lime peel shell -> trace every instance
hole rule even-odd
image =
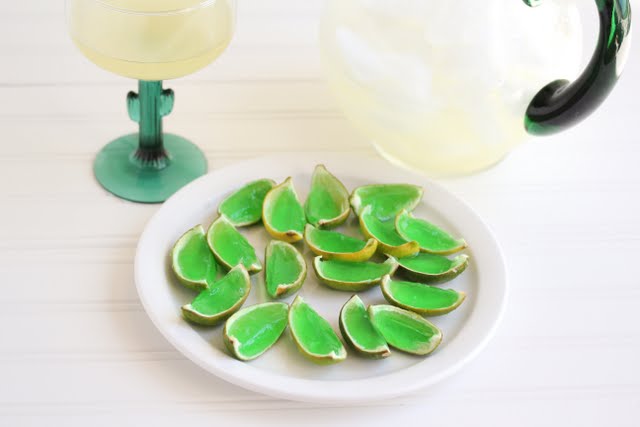
[[[318,279],[328,286],[334,289],[344,291],[351,291],[355,292],[365,290],[378,285],[382,279],[386,274],[393,274],[396,270],[398,266],[397,260],[393,257],[389,256],[385,262],[381,263],[372,263],[368,261],[366,263],[385,265],[388,267],[386,272],[381,273],[379,277],[373,277],[368,279],[356,281],[350,281],[340,280],[336,278],[328,278],[323,272],[322,264],[335,262],[338,263],[344,263],[344,266],[354,268],[358,264],[363,264],[366,262],[360,263],[351,263],[342,261],[324,260],[319,256],[315,257],[313,262],[314,270]]]
[[[465,240],[461,238],[456,239],[446,232],[437,226],[423,219],[414,217],[410,212],[404,210],[398,214],[395,220],[395,227],[399,235],[406,240],[413,240],[417,241],[420,247],[420,251],[440,255],[450,255],[466,248],[467,244]]]
[[[268,294],[273,298],[284,298],[296,292],[302,287],[307,275],[307,267],[305,259],[295,247],[289,243],[277,240],[272,240],[267,246],[265,253],[265,284]],[[299,268],[296,278],[286,283],[278,283],[274,290],[269,280],[275,277],[270,273],[276,268],[281,270],[273,274],[281,274],[283,268],[295,267]],[[274,261],[276,256],[283,255],[293,256],[295,260],[295,266],[291,265],[270,266],[270,261]],[[275,254],[274,251],[280,249],[286,253]]]
[[[259,179],[246,184],[229,195],[221,202],[218,208],[218,212],[220,216],[225,216],[235,227],[241,227],[251,225],[260,221],[262,217],[262,205],[267,192],[277,184],[271,179]],[[235,210],[230,213],[229,210]]]
[[[195,323],[207,326],[213,326],[223,321],[241,308],[250,293],[251,283],[248,272],[242,265],[238,265],[229,271],[225,277],[219,281],[215,283],[209,288],[201,292],[196,298],[200,298],[203,293],[211,293],[214,299],[215,286],[227,286],[236,285],[231,280],[242,280],[241,284],[244,290],[240,298],[229,307],[216,313],[208,314],[204,314],[200,312],[193,307],[195,300],[191,303],[182,306],[182,314],[188,320]]]
[[[221,216],[211,224],[207,233],[207,242],[216,259],[227,269],[231,269],[237,265],[237,261],[243,264],[249,273],[253,274],[262,270],[262,265],[255,252],[255,250],[248,240],[243,236],[227,218]],[[234,239],[235,243],[231,246],[235,251],[239,247],[248,252],[250,249],[251,253],[240,255],[236,253],[232,255],[240,260],[232,260],[227,258],[231,255],[221,253],[223,249],[217,247],[218,241],[215,241],[216,233],[225,231],[230,233],[223,243],[228,243],[228,240]]]
[[[462,291],[457,291],[449,289],[443,289],[419,283],[409,282],[399,282],[393,281],[388,274],[381,280],[381,289],[384,297],[390,304],[427,316],[439,316],[449,313],[457,308],[463,303],[466,298],[466,293]],[[421,288],[426,290],[429,289],[435,293],[442,292],[453,293],[457,294],[457,298],[454,302],[444,306],[427,308],[423,306],[418,306],[416,300],[420,297],[419,292]],[[418,295],[414,296],[413,304],[409,302],[400,300],[393,292],[392,285],[398,286],[402,286],[403,283],[411,283],[414,288],[418,291]]]
[[[373,215],[371,206],[367,206],[361,213],[359,220],[360,228],[362,232],[366,237],[375,239],[378,243],[378,252],[400,258],[414,255],[420,251],[420,247],[417,241],[408,241],[398,234],[395,229],[395,222],[391,220],[382,221]],[[384,230],[384,227],[388,227],[390,224],[392,229]],[[384,236],[376,233],[385,233],[388,235]],[[398,239],[392,242],[388,239]]]
[[[288,177],[285,181],[271,189],[267,194],[264,200],[262,212],[263,223],[267,231],[273,238],[291,243],[299,241],[303,239],[304,226],[306,223],[306,219],[303,206],[301,205],[293,184],[292,178]],[[286,210],[286,214],[278,213],[280,215],[284,215],[289,219],[293,218],[294,222],[282,227],[281,224],[273,224],[273,222],[281,222],[283,218],[276,216],[273,211],[277,206],[278,202],[282,203],[281,197],[288,195],[291,196],[290,200],[284,200],[292,204]]]
[[[384,339],[375,328],[371,322],[366,308],[361,299],[355,293],[343,306],[339,315],[339,326],[342,334],[346,342],[361,355],[370,358],[378,359],[388,357],[391,353]],[[350,331],[351,328],[349,324],[348,316],[353,313],[348,312],[355,310],[361,310],[361,321],[367,322],[370,327],[370,331],[364,331],[376,335],[372,339],[379,339],[381,343],[373,348],[367,348],[360,343],[358,341]]]
[[[341,234],[337,232],[322,230],[316,228],[310,224],[306,224],[304,237],[307,245],[314,254],[321,256],[327,260],[339,260],[353,262],[362,262],[368,260],[375,254],[378,244],[376,240],[372,238],[365,241],[344,235],[344,239],[352,239],[354,241],[362,242],[363,246],[358,250],[350,252],[346,251],[332,251],[327,248],[322,248],[321,237],[322,234],[332,233]]]
[[[312,177],[311,189],[304,205],[305,214],[308,222],[317,227],[324,228],[331,228],[336,227],[342,224],[346,221],[350,214],[349,192],[339,179],[329,172],[324,165],[320,164],[315,167]],[[330,202],[334,204],[334,210],[337,214],[331,217],[322,217],[327,215],[326,212],[310,212],[318,209],[317,203],[326,203],[328,200],[321,200],[318,194],[324,194],[329,196]]]
[[[468,265],[469,257],[465,254],[458,255],[452,260],[442,256],[425,253],[419,253],[417,255],[398,260],[399,268],[405,275],[414,280],[426,283],[433,284],[445,283],[452,280],[464,272]],[[413,260],[416,259],[418,260],[430,258],[428,257],[445,259],[451,263],[447,270],[438,272],[429,272],[424,269],[422,270],[418,269]]]
[[[233,314],[226,322],[223,331],[223,338],[225,345],[234,357],[242,361],[247,361],[252,360],[262,355],[274,345],[279,340],[287,326],[287,321],[288,307],[286,303],[278,302],[265,302],[267,303],[258,304],[242,309]],[[266,332],[274,332],[263,344],[264,347],[257,352],[251,355],[244,355],[241,348],[243,344],[234,334],[232,330],[236,321],[243,321],[247,316],[256,311],[265,311],[269,309],[278,309],[282,308],[282,324],[279,325],[278,319],[269,319],[272,321],[268,325],[269,330]],[[244,325],[241,332],[246,332],[251,327],[256,326],[255,325]],[[259,334],[260,330],[255,330],[253,334]],[[256,337],[252,335],[251,340],[256,341]],[[260,338],[265,338],[264,333]],[[265,326],[264,323],[259,326]]]
[[[208,278],[212,276],[215,278],[218,269],[215,258],[207,244],[205,232],[202,225],[197,225],[186,232],[177,240],[172,249],[170,256],[172,263],[172,269],[179,281],[185,286],[194,290],[201,290],[206,289],[209,285]],[[185,273],[180,265],[179,255],[186,245],[189,245],[194,237],[201,238],[204,246],[199,250],[206,250],[205,256],[209,256],[212,258],[204,265],[208,266],[208,271],[203,274],[202,278],[199,279],[186,277]],[[209,281],[214,281],[211,278]]]
[[[347,355],[346,349],[327,320],[322,317],[310,306],[305,302],[301,296],[297,296],[289,308],[288,317],[288,325],[293,340],[301,354],[316,364],[325,365],[337,363],[346,359]],[[316,326],[316,330],[321,329],[330,336],[333,341],[334,337],[338,344],[337,348],[325,353],[317,353],[310,351],[301,339],[301,332],[299,333],[295,324],[294,316],[299,307],[308,308],[314,315],[314,321],[319,322]]]
[[[373,324],[385,339],[390,346],[404,352],[423,356],[432,353],[441,343],[443,336],[441,330],[435,326],[435,325],[414,312],[393,306],[384,304],[382,305],[372,305],[368,307],[368,312]],[[392,321],[385,324],[384,313],[390,313],[396,318]],[[426,338],[427,333],[431,335]]]

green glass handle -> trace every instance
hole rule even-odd
[[[547,135],[562,131],[578,123],[598,108],[614,87],[623,69],[630,43],[631,11],[629,0],[595,0],[599,13],[600,29],[595,52],[584,72],[573,82],[562,80],[553,81],[540,90],[534,97],[527,108],[525,119],[525,128],[531,135]],[[523,0],[530,6],[537,6],[540,0]]]

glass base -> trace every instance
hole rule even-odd
[[[169,156],[169,160],[166,167],[142,166],[132,156],[138,147],[138,134],[131,134],[119,138],[106,145],[98,154],[94,163],[94,173],[97,180],[106,190],[119,197],[130,201],[146,203],[159,203],[164,201],[178,190],[188,183],[205,174],[207,170],[207,161],[201,150],[191,142],[179,136],[171,134],[163,134],[164,146]]]

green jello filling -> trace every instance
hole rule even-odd
[[[386,343],[384,339],[373,326],[366,309],[363,303],[357,296],[348,303],[345,308],[345,312],[342,313],[343,327],[355,345],[359,346],[366,350],[375,350],[382,347],[386,347]]]
[[[213,284],[207,289],[201,292],[191,303],[191,307],[200,314],[208,316],[221,313],[231,308],[243,298],[248,291],[243,275],[239,272],[230,272],[221,280]]]
[[[349,209],[348,196],[348,192],[341,182],[321,165],[317,165],[315,169],[312,178],[311,190],[304,206],[308,222],[318,227],[321,220],[329,221],[342,215]]]
[[[246,238],[224,219],[218,219],[212,226],[208,235],[209,245],[222,261],[231,267],[242,264],[249,270],[254,266],[260,264],[254,249]]]
[[[338,232],[316,229],[310,232],[310,239],[314,245],[327,252],[342,253],[348,253],[360,251],[366,246],[366,242]]]
[[[226,330],[227,335],[234,338],[238,343],[236,346],[236,351],[246,358],[251,359],[261,354],[273,345],[281,335],[286,327],[287,323],[287,304],[281,303],[266,303],[261,305],[248,308],[238,313],[227,322],[231,325]]]
[[[333,280],[345,282],[360,282],[378,279],[386,274],[389,274],[393,268],[392,264],[385,263],[363,262],[350,262],[335,260],[326,260],[319,263],[321,275],[326,278]]]
[[[310,306],[304,302],[298,302],[293,305],[290,320],[292,324],[292,329],[297,340],[307,352],[316,355],[326,355],[332,353],[341,353],[344,347],[329,323],[323,318]]]
[[[379,219],[367,210],[362,217],[366,227],[369,231],[371,235],[382,243],[391,246],[399,246],[408,242],[396,232],[395,223],[393,219],[383,221]]]
[[[414,218],[408,213],[404,212],[397,217],[396,226],[398,233],[408,240],[414,240],[418,242],[421,248],[434,252],[449,251],[453,249],[464,247],[464,241],[454,238],[449,234],[443,230],[425,220]]]
[[[393,310],[381,309],[373,307],[373,313],[372,320],[376,328],[382,335],[388,344],[399,349],[411,352],[415,352],[425,347],[428,347],[435,335],[440,335],[439,331],[422,318],[416,318],[405,313],[407,312]]]
[[[414,271],[427,274],[440,274],[446,272],[452,268],[457,264],[456,260],[451,260],[443,256],[426,253],[420,253],[414,256],[398,259],[400,265]]]
[[[269,217],[269,222],[274,229],[281,232],[292,230],[302,233],[306,222],[304,211],[294,192],[292,187],[287,187],[281,191],[271,203]]]
[[[391,294],[395,300],[408,306],[426,309],[437,309],[449,307],[455,304],[459,300],[460,296],[457,291],[450,289],[442,289],[418,283],[402,281],[390,281],[388,286]]]
[[[380,184],[360,187],[355,190],[352,202],[358,214],[367,206],[371,205],[373,214],[383,220],[394,218],[402,209],[412,210],[419,202],[422,196],[422,190],[420,187],[406,184]]]
[[[203,231],[190,233],[190,236],[185,236],[185,241],[181,241],[176,248],[175,261],[182,276],[188,280],[198,281],[204,279],[208,285],[215,281],[217,273],[217,264],[213,255],[207,244]]]
[[[279,285],[289,285],[294,283],[299,278],[303,267],[300,264],[300,260],[296,251],[295,247],[285,243],[277,241],[272,241],[268,248],[266,259],[266,284],[269,295],[276,296],[276,292]]]
[[[272,180],[266,179],[251,182],[232,194],[222,202],[219,208],[219,213],[225,216],[234,224],[249,224],[257,222],[261,219],[263,202],[267,193],[275,184]]]
[[[342,207],[338,204],[334,195],[325,188],[321,187],[313,189],[309,195],[305,205],[305,209],[308,222],[317,225],[320,220],[325,219],[325,220],[334,218],[339,216],[343,211]]]

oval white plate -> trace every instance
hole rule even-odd
[[[135,278],[139,295],[146,312],[159,330],[179,351],[206,370],[234,384],[273,396],[297,400],[331,403],[361,402],[401,395],[437,382],[457,371],[483,348],[495,330],[505,306],[507,286],[504,260],[497,242],[487,227],[472,209],[439,185],[422,177],[398,169],[383,161],[346,155],[307,154],[303,155],[281,155],[246,161],[213,172],[186,186],[167,201],[148,223],[139,241],[135,261]],[[244,183],[256,179],[270,177],[279,182],[291,175],[301,200],[306,197],[313,168],[318,163],[323,163],[351,190],[357,186],[372,183],[411,183],[423,186],[425,190],[424,200],[414,212],[465,238],[469,245],[470,265],[466,272],[445,286],[466,291],[468,296],[460,308],[448,315],[430,319],[442,329],[444,336],[441,346],[427,358],[409,356],[396,350],[385,360],[369,360],[359,357],[351,351],[345,362],[330,366],[316,366],[300,355],[287,331],[276,345],[261,357],[249,363],[240,362],[229,356],[222,342],[221,327],[209,328],[194,327],[181,318],[180,307],[193,299],[194,293],[181,286],[173,277],[168,256],[174,243],[184,231],[199,223],[207,227],[215,217],[218,204],[229,193]],[[339,310],[351,295],[326,288],[317,281],[311,265],[312,253],[304,246],[304,252],[309,267],[308,278],[300,292],[310,304],[338,330],[337,322]],[[241,229],[262,255],[269,238],[262,225]],[[252,276],[253,288],[245,306],[267,300],[262,274]],[[385,302],[378,287],[359,294],[366,304]],[[352,229],[356,220],[352,214],[349,222]]]

